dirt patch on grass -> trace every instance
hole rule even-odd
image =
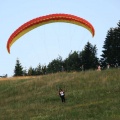
[[[36,76],[19,76],[17,77],[10,77],[4,78],[0,78],[0,81],[7,80],[18,80],[25,79],[29,79],[36,78]]]

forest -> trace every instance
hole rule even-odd
[[[16,60],[16,62],[14,70],[14,75],[12,76],[30,76],[43,75],[53,73],[61,72],[66,71],[66,72],[77,71],[95,70],[97,70],[99,65],[102,71],[103,70],[109,68],[119,68],[120,64],[120,21],[119,21],[116,26],[115,28],[110,28],[107,33],[104,41],[102,53],[100,58],[97,57],[97,46],[95,45],[93,45],[89,42],[87,42],[82,51],[78,51],[70,52],[67,58],[63,60],[61,56],[59,56],[50,62],[49,63],[47,66],[44,66],[39,63],[38,62],[38,66],[35,68],[34,69],[31,65],[28,70],[26,69],[22,69],[24,68],[21,63],[19,59]]]

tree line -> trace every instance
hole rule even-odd
[[[96,45],[93,45],[89,42],[85,45],[83,50],[82,51],[78,51],[70,52],[68,56],[64,61],[61,56],[51,61],[47,66],[43,66],[39,63],[37,67],[36,68],[30,67],[28,70],[24,69],[23,68],[21,64],[19,59],[16,60],[16,63],[14,71],[14,76],[23,76],[42,75],[53,73],[67,71],[65,72],[76,71],[83,71],[92,69],[93,70],[97,69],[98,66],[101,66],[102,69],[105,69],[108,65],[111,67],[116,67],[120,66],[120,20],[117,25],[118,26],[114,28],[110,28],[107,33],[104,43],[102,53],[101,58],[98,58],[97,55],[97,49]]]

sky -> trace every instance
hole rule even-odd
[[[102,53],[104,43],[108,30],[113,27],[117,27],[117,23],[118,23],[120,19],[120,15],[119,13],[120,9],[119,4],[120,6],[120,0],[0,0],[0,57],[0,76],[6,74],[10,77],[13,76],[16,62],[18,58],[23,68],[28,70],[30,66],[31,67],[36,68],[40,62],[41,66],[48,65],[52,60],[57,58],[61,56],[63,60],[68,57],[68,54],[72,51],[82,51],[88,40],[92,45],[96,45],[97,49],[97,55],[99,58]],[[12,45],[10,54],[8,53],[6,48],[7,42],[11,34],[20,26],[31,19],[39,17],[45,15],[52,14],[55,13],[62,13],[75,15],[85,19],[93,25],[95,29],[95,35],[93,38],[89,31],[84,28],[83,27],[67,23],[53,23],[44,25],[32,30],[20,38]]]

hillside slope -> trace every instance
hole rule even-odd
[[[120,120],[120,69],[110,69],[112,70],[98,71],[77,72],[69,73],[61,73],[46,75],[45,76],[17,78],[10,78],[6,80],[0,80],[0,120]],[[63,88],[65,90],[66,94],[66,103],[62,103],[58,95],[58,91],[59,87]]]

